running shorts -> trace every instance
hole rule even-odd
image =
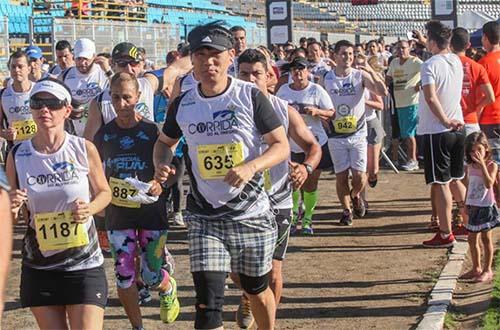
[[[274,213],[276,214],[275,218],[277,226],[277,239],[275,248],[273,256],[273,259],[281,261],[284,260],[288,246],[290,231],[292,213],[292,209],[276,209]]]
[[[190,265],[191,272],[202,272],[206,271],[239,273],[253,277],[258,277],[266,274],[272,269],[272,259],[275,248],[277,232],[275,217],[270,210],[260,216],[243,220],[235,220],[224,218],[216,220],[210,220],[194,214],[188,214],[185,219],[188,230],[188,234]]]
[[[401,138],[416,137],[416,132],[418,121],[418,105],[412,105],[405,107],[401,108],[397,108],[396,111],[398,114],[398,118],[400,133]]]
[[[361,136],[353,136],[342,138],[331,138],[328,140],[328,144],[334,165],[335,173],[340,173],[350,169],[356,170],[362,172],[366,172],[367,166],[367,141],[366,136]]]
[[[465,134],[462,129],[461,131],[449,131],[440,133],[423,135],[424,145],[423,155],[424,157],[425,179],[427,184],[444,184],[456,179],[462,179],[464,176],[464,152]]]
[[[381,144],[386,134],[378,117],[376,117],[366,122],[368,131],[367,140],[369,145],[372,145]]]
[[[325,143],[322,147],[322,157],[316,169],[321,170],[331,170],[331,169],[333,165],[331,156],[328,147],[328,143]],[[296,153],[292,152],[291,155],[291,160],[294,162],[301,164],[304,162],[306,156],[305,153]]]
[[[108,289],[105,271],[102,266],[90,269],[74,271],[63,271],[41,270],[22,265],[20,293],[22,308],[31,307],[86,304],[84,305],[95,305],[102,308],[106,308]]]

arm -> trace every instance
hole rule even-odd
[[[171,163],[173,158],[173,154],[172,149],[177,143],[179,139],[175,139],[168,137],[165,133],[161,132],[154,146],[153,155],[153,161],[155,168],[155,172],[154,179],[160,183],[167,182],[166,184],[169,185],[168,179],[175,174],[175,169],[173,168]]]
[[[371,69],[372,68],[368,65],[362,66],[359,68],[362,70],[363,80],[363,85],[369,90],[375,94],[381,96],[386,96],[388,93],[386,86],[381,76]]]
[[[446,128],[459,129],[464,124],[454,120],[449,120],[449,119],[444,112],[441,105],[436,92],[435,85],[432,83],[423,86],[423,90],[425,99],[431,111],[437,118]]]
[[[0,223],[0,231],[2,234],[0,242],[0,288],[1,292],[0,299],[0,322],[3,310],[4,304],[4,293],[8,275],[12,249],[13,240],[12,235],[12,219],[10,211],[9,213],[10,207],[9,197],[6,191],[5,191],[0,188],[0,219],[3,219]]]
[[[3,128],[3,126],[0,126],[0,137],[5,139],[9,141],[14,141],[16,137],[17,133],[16,129],[12,127],[9,127]],[[0,125],[3,125],[4,121],[4,116],[3,109],[0,101]]]
[[[492,188],[495,184],[497,176],[498,169],[498,165],[494,162],[490,162],[487,166],[484,161],[484,160],[480,163],[482,172],[483,174],[483,181],[487,189],[488,189]]]
[[[484,109],[486,106],[494,102],[495,102],[495,95],[491,83],[486,83],[488,84],[483,84],[479,86],[479,88],[482,94],[479,102],[477,103],[476,108],[478,112],[478,120],[480,120]]]
[[[164,77],[163,86],[163,90],[169,99],[173,99],[171,95],[175,81],[179,75],[185,74],[192,70],[192,65],[191,60],[189,56],[186,56],[179,59],[174,62],[164,70],[163,79]]]
[[[332,108],[333,109],[321,109],[314,107],[309,107],[309,106],[304,109],[309,115],[310,115],[314,117],[320,117],[320,119],[327,120],[328,120],[334,116],[335,112],[336,111]]]
[[[93,141],[95,135],[99,129],[103,124],[102,115],[99,110],[95,97],[91,102],[89,107],[88,118],[83,135],[84,138],[90,141]]]
[[[374,94],[372,93],[370,93],[370,98],[364,102],[364,103],[375,110],[381,111],[384,110],[384,103],[382,97]]]
[[[172,100],[178,97],[181,93],[181,83],[182,79],[179,77],[176,79],[171,92],[170,95],[170,99],[172,99]]]
[[[89,204],[89,209],[90,215],[94,215],[104,209],[111,201],[111,191],[104,173],[102,162],[98,152],[96,148],[92,142],[86,141],[87,154],[88,158],[89,166],[89,181],[92,188],[94,198]]]

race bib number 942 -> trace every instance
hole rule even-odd
[[[71,210],[66,212],[40,213],[35,215],[35,224],[36,234],[39,245],[41,251],[60,250],[72,248],[87,245],[89,242],[88,234],[86,230],[85,225],[73,222],[73,218]]]
[[[244,159],[243,152],[243,144],[239,142],[237,143],[219,144],[203,145],[199,145],[197,151],[197,157],[200,174],[203,179],[223,179],[230,169],[243,163]]]
[[[347,134],[356,132],[357,128],[357,119],[355,116],[351,115],[347,116],[334,120],[334,128],[336,133],[343,134]]]

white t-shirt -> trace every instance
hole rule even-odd
[[[333,109],[334,107],[330,97],[324,88],[317,84],[310,82],[304,90],[294,90],[288,85],[282,85],[276,94],[276,96],[286,101],[301,114],[306,124],[318,141],[321,146],[327,143],[328,138],[323,126],[320,118],[311,116],[305,113],[304,107],[311,106],[324,110]],[[292,140],[290,143],[291,151],[295,153],[303,153],[304,151]]]
[[[444,112],[449,119],[455,119],[463,122],[463,116],[460,103],[463,78],[463,70],[461,62],[457,55],[451,53],[445,54],[435,55],[423,63],[421,69],[421,76],[422,86],[434,84],[438,98]],[[446,128],[431,111],[426,101],[422,89],[419,96],[419,123],[417,127],[417,134],[421,135],[426,134],[435,134],[451,130]]]

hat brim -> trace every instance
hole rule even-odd
[[[199,43],[201,44],[193,45],[194,46],[189,48],[192,52],[204,47],[215,49],[221,51],[229,50],[228,49],[228,48],[224,46],[212,44],[213,43]]]
[[[75,58],[81,58],[92,59],[94,57],[94,53],[88,52],[82,52],[78,54],[75,53]]]
[[[44,56],[41,54],[27,54],[30,59],[40,59]]]

